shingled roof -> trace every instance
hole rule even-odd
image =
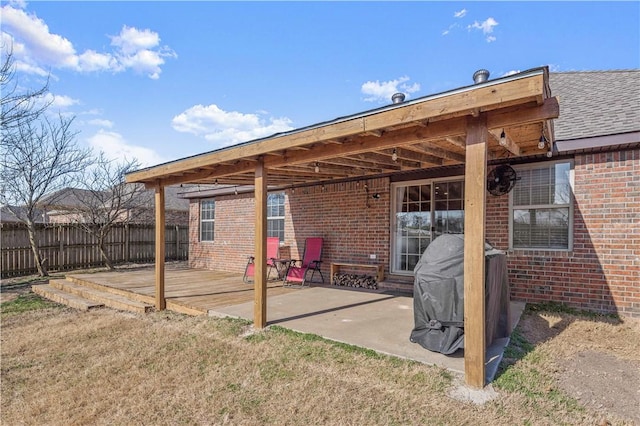
[[[640,70],[616,70],[612,71],[599,71],[550,73],[549,83],[554,96],[560,96],[560,116],[554,122],[555,137],[557,141],[562,141],[621,134],[640,131]]]

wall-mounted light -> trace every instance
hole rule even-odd
[[[549,158],[551,158],[553,155],[552,147],[550,146],[549,150],[547,151],[546,156]]]
[[[380,199],[380,194],[378,193],[374,193],[372,196],[373,199]]]
[[[315,173],[319,173],[320,169],[319,163],[317,161],[315,164]]]
[[[506,146],[507,145],[506,136],[504,129],[503,129],[500,136],[499,140],[499,144],[502,146]]]
[[[217,188],[218,186],[218,179],[215,179],[214,184],[214,188]]]
[[[238,195],[238,192],[237,187],[234,187],[234,194],[237,195]]]
[[[392,154],[391,158],[395,163],[398,159],[398,156],[396,148],[394,148]]]

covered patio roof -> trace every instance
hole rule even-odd
[[[237,185],[252,185],[257,162],[261,159],[269,172],[269,185],[282,187],[348,178],[358,178],[402,171],[461,164],[465,163],[467,118],[486,114],[487,120],[489,159],[540,154],[537,145],[542,134],[553,144],[553,126],[549,120],[558,116],[558,101],[550,93],[547,68],[538,68],[513,75],[348,116],[279,134],[136,171],[127,176],[127,182],[144,182],[148,187],[186,183],[215,183]],[[392,157],[395,149],[397,157],[395,162]],[[500,144],[502,131],[505,136]]]
[[[471,387],[484,387],[486,346],[485,333],[485,230],[487,162],[492,159],[520,157],[545,153],[537,147],[542,135],[553,148],[554,135],[552,119],[559,117],[559,102],[550,93],[548,69],[544,67],[357,114],[133,172],[125,177],[128,183],[138,182],[156,190],[156,309],[165,309],[164,282],[164,231],[165,227],[164,186],[185,183],[217,183],[235,185],[253,185],[255,189],[255,273],[254,326],[261,329],[267,325],[266,272],[267,187],[285,187],[346,179],[361,178],[396,172],[465,164],[464,271],[465,380]]]

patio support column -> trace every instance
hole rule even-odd
[[[158,311],[166,309],[165,290],[165,195],[164,186],[158,182],[155,188],[155,306]]]
[[[255,210],[256,214],[255,221],[255,254],[254,287],[254,328],[264,328],[267,323],[267,277],[266,258],[267,246],[266,242],[267,220],[267,173],[262,159],[260,159],[255,170]]]
[[[485,384],[485,259],[484,255],[485,233],[487,154],[487,143],[488,135],[485,115],[481,113],[480,117],[469,117],[467,122],[465,171],[464,260],[464,353],[465,381],[467,385],[477,388],[483,388]]]

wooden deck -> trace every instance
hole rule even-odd
[[[243,283],[241,274],[207,270],[184,268],[172,268],[168,266],[166,270],[165,293],[167,309],[178,312],[193,315],[207,314],[210,309],[250,302],[254,300],[254,285]],[[155,303],[155,277],[153,268],[123,270],[85,274],[71,274],[66,277],[72,281],[112,293],[123,295],[131,299],[151,304]],[[268,297],[301,290],[282,286],[282,281],[268,281]]]

